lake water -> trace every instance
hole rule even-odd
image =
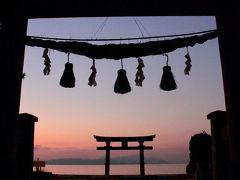
[[[104,165],[48,165],[48,163],[44,169],[44,171],[52,172],[54,174],[70,174],[89,175],[104,175],[105,170],[104,169]],[[186,164],[145,164],[145,174],[185,174],[185,172]],[[113,164],[115,165],[110,165],[110,174],[113,175],[136,175],[140,174],[140,168],[138,164],[129,164],[117,165]]]

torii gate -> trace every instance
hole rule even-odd
[[[145,175],[145,171],[144,164],[145,164],[144,157],[144,150],[150,150],[154,148],[151,146],[145,146],[144,143],[146,141],[153,141],[153,140],[155,137],[155,135],[141,136],[119,137],[100,136],[94,135],[94,139],[95,138],[97,142],[105,142],[105,146],[97,147],[97,150],[104,150],[106,151],[105,164],[105,175],[109,175],[110,169],[110,150],[139,150],[140,158],[140,175]],[[137,142],[140,144],[137,146],[129,146],[128,142]],[[112,141],[113,142],[120,142],[121,144],[121,146],[111,146]]]
[[[239,112],[240,108],[239,104],[240,100],[240,82],[239,69],[236,61],[240,58],[238,53],[239,49],[237,45],[240,40],[240,19],[237,1],[233,2],[228,1],[222,6],[221,1],[213,0],[198,0],[194,1],[190,0],[175,1],[171,0],[164,1],[154,0],[105,0],[104,2],[96,0],[83,0],[79,1],[73,0],[64,0],[60,1],[56,0],[38,0],[34,1],[28,0],[9,0],[1,4],[0,19],[0,51],[1,69],[0,73],[1,79],[1,93],[0,97],[1,101],[0,115],[1,151],[0,149],[1,160],[5,165],[1,170],[0,176],[12,180],[23,179],[16,174],[18,170],[16,152],[16,122],[19,111],[21,88],[22,74],[24,58],[24,38],[26,34],[27,26],[27,20],[30,18],[46,18],[69,17],[89,17],[112,16],[167,16],[171,15],[180,16],[216,16],[221,61],[227,114],[227,125],[228,123],[230,161],[229,168],[229,179],[232,180],[238,179],[238,164],[240,161],[240,129]]]

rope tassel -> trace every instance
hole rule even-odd
[[[97,83],[95,79],[96,77],[97,72],[95,66],[95,61],[93,58],[93,63],[90,69],[92,70],[92,72],[88,80],[89,81],[88,84],[90,86],[97,86]]]
[[[136,79],[135,80],[136,86],[142,86],[142,83],[145,78],[144,74],[142,69],[144,66],[143,60],[140,58],[138,58],[138,65],[137,70],[138,68],[136,75]]]

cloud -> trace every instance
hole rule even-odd
[[[95,149],[83,149],[75,147],[51,147],[47,146],[35,145],[34,148],[34,159],[39,158],[43,160],[53,159],[58,158],[95,158],[100,156],[98,155],[102,155],[100,152]]]
[[[179,163],[188,162],[189,160],[189,150],[185,148],[180,147],[176,148],[175,146],[175,148],[171,147],[172,148],[166,147],[164,148],[159,148],[155,149],[155,150],[153,154],[153,156],[162,158],[163,159],[169,162],[170,163]]]

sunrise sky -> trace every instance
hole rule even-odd
[[[123,59],[124,68],[127,72],[127,76],[132,88],[131,92],[125,95],[115,94],[113,88],[117,75],[117,70],[121,68],[120,61],[106,59],[96,60],[97,76],[96,75],[97,87],[88,87],[88,78],[91,73],[92,60],[84,56],[70,54],[70,61],[73,65],[76,82],[76,88],[63,88],[59,84],[67,58],[67,54],[58,51],[50,50],[49,56],[51,60],[51,71],[49,76],[44,76],[43,71],[44,65],[42,56],[43,48],[26,46],[25,53],[24,71],[26,76],[22,83],[22,89],[20,113],[25,112],[38,116],[39,120],[35,125],[35,147],[34,156],[45,160],[59,158],[94,158],[104,156],[104,152],[96,151],[96,146],[101,145],[96,142],[92,135],[117,136],[131,136],[156,134],[154,141],[150,143],[154,149],[146,153],[147,156],[159,157],[168,161],[188,161],[188,144],[192,135],[204,131],[210,134],[210,122],[206,118],[207,114],[216,110],[225,110],[225,106],[220,59],[218,45],[218,38],[208,41],[201,45],[198,44],[188,49],[192,60],[192,68],[189,76],[184,75],[186,47],[169,53],[169,64],[175,77],[178,86],[176,90],[168,92],[160,90],[159,86],[162,74],[162,67],[166,64],[166,59],[163,55],[142,57],[145,65],[143,69],[146,78],[143,82],[143,87],[137,87],[134,82],[137,64],[137,60],[133,58]],[[148,36],[168,35],[197,32],[216,29],[215,18],[211,17],[201,16],[197,17],[114,17],[82,18],[36,19],[28,20],[28,35],[49,37],[72,38],[116,38],[135,37]],[[139,152],[121,152],[113,152],[113,156],[135,154]],[[142,23],[141,32],[136,23],[136,19]],[[114,43],[134,43],[134,40]],[[101,29],[101,24],[106,20],[105,26]]]

